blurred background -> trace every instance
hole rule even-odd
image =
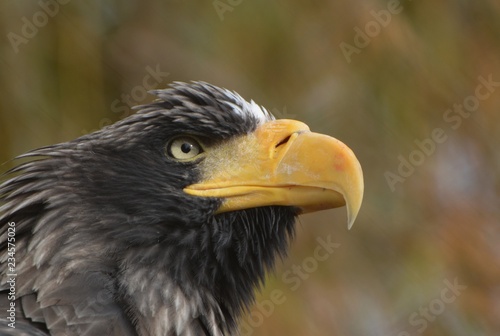
[[[500,150],[500,2],[496,0],[383,1],[373,0],[341,1],[315,1],[213,0],[201,2],[173,0],[119,1],[79,1],[61,0],[21,1],[5,0],[0,3],[0,154],[1,172],[13,166],[9,159],[36,147],[66,141],[98,129],[130,114],[129,106],[152,101],[146,90],[165,87],[172,81],[202,80],[233,90],[267,108],[279,118],[300,119],[315,131],[332,135],[352,147],[363,167],[366,187],[363,207],[353,229],[347,231],[345,208],[302,216],[288,258],[279,264],[260,293],[250,313],[242,319],[241,335],[390,335],[500,335]],[[334,243],[323,256],[319,260],[313,251],[326,242]]]

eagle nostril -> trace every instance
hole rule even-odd
[[[279,148],[278,147],[285,144],[290,140],[291,136],[290,134],[289,136],[288,136],[283,139],[278,143],[276,144],[275,148]]]

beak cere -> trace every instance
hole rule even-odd
[[[233,211],[256,207],[277,205],[298,207],[304,213],[339,207],[346,205],[348,214],[348,227],[351,228],[361,206],[364,188],[362,170],[360,165],[353,152],[339,140],[325,135],[310,132],[306,124],[291,120],[275,120],[262,125],[253,133],[233,140],[226,144],[209,149],[204,161],[200,164],[203,181],[189,186],[184,189],[186,193],[197,196],[222,198],[223,202],[217,213]]]

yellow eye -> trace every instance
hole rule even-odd
[[[202,148],[198,141],[191,137],[186,136],[182,136],[174,139],[169,144],[167,150],[168,154],[172,157],[178,160],[182,161],[189,160],[194,158],[203,152]]]

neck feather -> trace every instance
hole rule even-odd
[[[213,335],[220,335],[234,331],[238,317],[253,302],[255,289],[263,283],[266,271],[272,269],[277,257],[285,257],[289,239],[293,236],[296,210],[288,207],[266,207],[213,216],[208,223],[188,227],[184,224],[176,227],[169,224],[169,233],[163,237],[153,246],[138,246],[130,249],[124,254],[122,269],[122,284],[127,294],[126,300],[134,313],[145,317],[148,325],[138,327],[144,329],[157,328],[152,334],[167,334],[170,329],[177,333],[191,331],[196,334],[209,331]]]

